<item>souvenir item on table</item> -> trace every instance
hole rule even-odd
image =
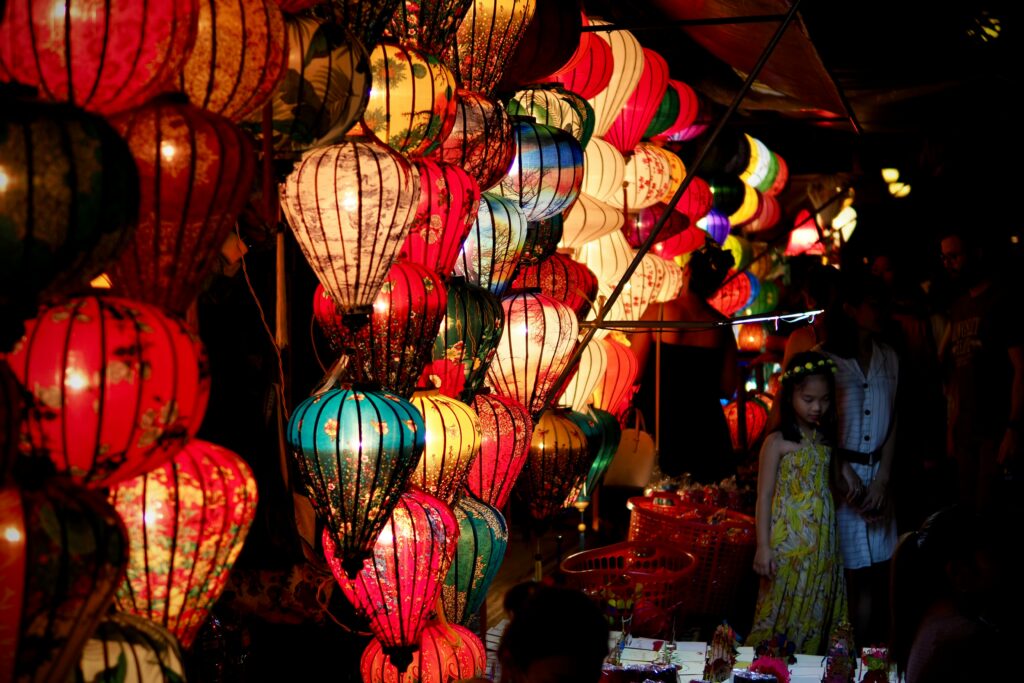
[[[796,643],[788,640],[784,634],[776,634],[769,640],[755,645],[755,659],[748,669],[748,673],[768,674],[779,683],[789,683],[790,679],[788,666],[796,662],[795,653]],[[770,680],[758,678],[741,678],[740,672],[736,672],[734,681],[757,680]]]
[[[734,674],[733,681],[736,683],[778,683],[789,680],[788,675],[783,679],[769,673],[747,670],[737,670]]]
[[[685,502],[723,507],[734,510],[751,511],[756,500],[756,492],[749,484],[739,485],[734,475],[716,484],[703,484],[692,482],[688,480],[679,485],[677,492]]]
[[[853,636],[852,627],[849,622],[843,621],[838,624],[833,631],[827,657],[826,670],[821,683],[854,683],[857,666],[853,645]]]
[[[706,664],[703,675],[705,680],[715,682],[730,681],[738,652],[735,646],[736,638],[735,631],[724,621],[714,632],[706,658]]]
[[[628,664],[622,665],[607,663],[603,665],[601,683],[646,683],[650,681],[654,682],[677,683],[679,666],[674,664],[668,665],[650,663],[638,664]]]
[[[890,680],[889,675],[889,670],[888,649],[885,647],[870,647],[861,649],[861,661],[864,673],[860,683],[886,683]]]

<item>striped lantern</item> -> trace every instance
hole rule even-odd
[[[623,107],[636,88],[641,78],[644,64],[643,49],[633,34],[625,30],[609,30],[592,33],[610,45],[612,54],[612,74],[607,87],[589,99],[594,109],[596,121],[594,135],[604,138]],[[607,21],[590,19],[590,24],[596,26],[611,25]]]
[[[610,205],[632,211],[654,205],[667,191],[671,182],[671,167],[667,158],[655,145],[648,143],[640,143],[635,148],[631,157],[626,161],[622,188],[617,192],[610,194],[606,200]]]
[[[625,176],[626,161],[622,155],[614,146],[600,138],[593,137],[589,142],[584,152],[584,175],[581,186],[581,193],[589,195],[594,199],[604,202],[608,202],[611,196],[621,196],[622,186]]]
[[[516,92],[508,104],[509,113],[515,116],[533,117],[539,124],[560,129],[572,135],[585,149],[592,135],[593,129],[593,112],[586,100],[560,88],[542,89],[536,88]]]
[[[549,259],[555,252],[562,238],[563,230],[563,219],[561,213],[550,218],[537,222],[528,222],[527,231],[517,270],[517,273],[525,268],[534,266]]]
[[[449,66],[457,73],[460,87],[489,96],[500,81],[509,60],[524,34],[527,26],[535,12],[536,0],[474,0],[457,28],[455,39],[446,56]]]
[[[643,135],[644,139],[658,138],[675,123],[679,116],[680,110],[680,91],[672,85],[670,78],[666,89],[648,126]]]
[[[639,143],[659,106],[668,86],[668,65],[664,58],[656,52],[648,48],[642,48],[642,69],[641,76],[634,90],[625,102],[603,138],[624,154],[628,154]]]
[[[774,181],[771,186],[765,193],[774,196],[780,194],[787,184],[789,176],[788,166],[782,157],[773,152],[778,168],[777,173]]]
[[[197,40],[183,69],[178,76],[178,86],[195,105],[234,121],[240,121],[268,101],[285,73],[287,61],[285,21],[274,0],[200,0]]]
[[[200,292],[216,264],[222,244],[232,229],[250,194],[256,167],[254,151],[245,133],[224,117],[169,98],[162,98],[111,119],[128,143],[138,168],[141,191],[138,229],[126,250],[108,271],[116,293],[157,305],[177,315],[184,314]]]
[[[508,541],[508,531],[504,518],[499,510],[470,496],[465,496],[452,508],[460,527],[459,540],[452,564],[445,578],[442,590],[442,604],[446,619],[465,626],[476,616],[503,561]]]
[[[664,303],[674,300],[681,293],[684,281],[682,270],[674,261],[658,256],[664,260],[665,268],[665,280],[659,294],[655,299],[655,303]]]
[[[583,174],[583,151],[579,142],[568,133],[560,129],[542,125],[522,118],[512,121],[518,150],[507,175],[502,180],[496,192],[505,198],[516,203],[529,221],[540,221],[561,213],[571,207],[580,192]]]
[[[588,99],[592,98],[607,88],[612,77],[614,61],[611,44],[593,32],[583,32],[580,37],[580,41],[577,53],[567,66],[550,77],[549,81],[559,83],[567,90]],[[589,21],[584,16],[584,25],[589,25]]]
[[[669,78],[669,89],[675,91],[678,97],[679,105],[678,113],[674,121],[656,138],[661,140],[668,139],[692,125],[697,118],[699,107],[698,99],[694,90],[684,82]]]
[[[123,681],[176,683],[185,680],[185,659],[176,638],[167,630],[150,620],[122,612],[112,611],[104,617],[86,644],[79,662],[75,680],[86,681],[103,681],[113,671],[123,672]]]
[[[413,654],[407,670],[403,675],[388,659],[380,640],[374,638],[363,652],[360,662],[360,669],[363,683],[447,683],[458,680],[478,678],[485,675],[487,655],[485,647],[473,632],[463,626],[445,623],[439,620],[429,622],[423,629],[419,650]]]
[[[400,252],[399,257],[423,266],[446,278],[451,273],[463,243],[470,230],[479,208],[480,192],[476,181],[460,167],[452,164],[418,158],[413,164],[419,174],[420,184],[420,196],[412,222],[410,232]]]
[[[606,373],[595,389],[593,405],[618,417],[622,415],[631,397],[631,389],[637,378],[639,368],[637,359],[630,347],[618,341],[612,335],[598,341],[605,346],[608,360]]]
[[[576,314],[578,319],[584,319],[597,295],[598,285],[596,277],[585,265],[574,260],[566,254],[556,253],[536,265],[520,268],[511,288],[516,290],[527,289],[538,289],[543,293],[568,305]]]
[[[612,232],[618,231],[624,225],[624,216],[621,210],[615,208],[586,194],[581,193],[577,201],[568,212],[563,221],[563,229],[562,240],[559,246],[564,248],[575,249],[590,241],[598,239]]]
[[[744,234],[764,231],[776,226],[781,218],[781,208],[778,201],[775,196],[764,194],[759,194],[759,205],[758,212],[750,222],[744,226]]]
[[[385,145],[369,139],[350,139],[344,143],[314,150],[303,157],[280,187],[282,209],[304,255],[322,284],[344,313],[368,313],[408,232],[420,192],[420,185],[415,169],[404,157]]]
[[[568,494],[562,503],[562,508],[576,507],[582,512],[586,505],[578,505],[583,497],[589,474],[593,466],[595,459],[600,451],[603,439],[603,431],[595,416],[587,412],[568,411],[566,415],[582,432],[586,441],[588,454],[586,460],[590,464],[578,472]]]
[[[421,456],[410,478],[410,483],[449,505],[453,504],[460,494],[468,476],[470,464],[479,452],[481,436],[479,421],[471,407],[455,399],[442,395],[435,389],[414,392],[410,401],[420,411],[425,427],[425,445]]]
[[[752,396],[748,396],[744,404],[746,438],[745,443],[741,443],[739,432],[739,408],[736,401],[730,401],[723,409],[727,422],[734,451],[739,451],[748,447],[761,437],[767,424],[769,409],[761,400]]]
[[[508,91],[518,86],[541,82],[570,63],[580,42],[582,25],[581,0],[535,0],[535,10],[518,43],[507,61],[497,90]]]
[[[532,418],[526,408],[513,398],[482,392],[473,399],[473,407],[478,417],[482,435],[480,454],[471,464],[466,486],[475,497],[497,509],[503,509],[525,463],[533,426]]]
[[[569,406],[573,412],[583,412],[591,400],[594,390],[606,371],[608,361],[606,347],[594,338],[584,348],[576,372],[568,382],[559,402],[559,406]]]
[[[455,124],[450,134],[432,154],[431,158],[461,167],[469,173],[477,182],[481,191],[490,190],[500,182],[507,172],[515,156],[516,143],[511,122],[504,108],[496,101],[479,94],[463,90],[457,91]]]
[[[550,518],[557,514],[580,476],[585,474],[590,464],[587,440],[581,429],[569,418],[567,409],[560,408],[545,411],[535,424],[528,453],[527,463],[516,487],[516,494],[527,506],[532,519],[539,522]]]
[[[402,0],[330,0],[331,10],[335,20],[350,31],[368,48],[377,44],[380,40],[385,28],[391,20]]]
[[[609,291],[621,280],[632,259],[633,251],[626,238],[621,231],[615,231],[598,239],[586,242],[579,250],[577,260],[586,265],[597,278],[599,288]]]
[[[758,189],[765,181],[774,164],[776,174],[778,167],[769,148],[757,138],[744,134],[745,139],[750,147],[750,159],[746,168],[739,173],[740,179],[750,186]]]
[[[615,416],[606,411],[590,407],[587,415],[588,423],[592,421],[596,422],[598,446],[591,448],[593,459],[578,497],[580,501],[589,501],[593,495],[609,466],[618,448],[622,434],[621,426]],[[592,437],[587,434],[589,446]]]
[[[388,21],[385,31],[386,40],[413,47],[432,55],[441,55],[454,38],[454,33],[473,0],[407,0],[400,2]]]
[[[709,235],[699,228],[694,226],[690,226],[670,238],[657,242],[652,246],[651,253],[666,259],[672,259],[704,247]]]
[[[105,115],[119,113],[140,105],[165,90],[181,71],[196,39],[199,0],[156,0],[144,3],[128,0],[78,3],[60,2],[44,4],[38,0],[9,0],[0,28],[0,72],[19,82],[37,88],[40,99],[65,102]]]
[[[463,277],[470,283],[484,288],[500,297],[511,283],[524,246],[528,227],[526,217],[515,202],[490,193],[482,193],[476,218],[463,245],[453,271],[455,275]]]

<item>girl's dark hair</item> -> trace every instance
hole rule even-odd
[[[689,290],[703,299],[709,298],[720,288],[735,260],[731,253],[723,250],[712,240],[706,237],[704,247],[692,253],[687,264],[690,271]]]
[[[823,354],[811,351],[799,353],[793,356],[784,373],[779,394],[775,399],[774,404],[779,410],[773,410],[773,431],[779,431],[787,441],[800,442],[802,437],[793,404],[794,392],[811,376],[820,376],[825,378],[831,399],[830,406],[820,420],[819,429],[826,444],[834,444],[837,431],[835,383],[833,371],[834,363]],[[800,372],[793,372],[797,368],[801,368]]]

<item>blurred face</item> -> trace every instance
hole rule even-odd
[[[964,276],[968,263],[968,256],[962,241],[958,236],[950,236],[945,238],[941,242],[941,256],[943,265],[950,277],[955,281],[961,280]]]
[[[889,287],[893,285],[895,274],[891,259],[887,256],[878,256],[871,265],[871,274],[878,277]]]
[[[867,299],[857,305],[845,305],[844,308],[849,317],[853,320],[857,327],[865,331],[877,334],[882,332],[885,319],[885,315],[882,304],[878,300],[872,299]]]
[[[794,387],[793,406],[797,418],[802,425],[809,427],[814,427],[820,424],[821,419],[829,409],[831,400],[826,379],[820,375],[811,375]]]

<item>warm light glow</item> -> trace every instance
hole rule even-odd
[[[86,374],[76,369],[69,369],[65,377],[65,386],[69,389],[77,391],[84,390],[89,386],[88,378]]]
[[[890,194],[897,198],[903,198],[909,195],[911,191],[911,187],[910,183],[894,182],[888,185]]]
[[[166,141],[162,143],[160,148],[161,154],[165,161],[172,162],[176,154],[176,148],[173,142]]]
[[[851,206],[846,206],[839,211],[832,221],[832,230],[841,234],[843,243],[849,241],[857,225],[857,211]]]
[[[105,272],[90,281],[90,287],[97,289],[110,289],[112,286],[112,282],[109,276]]]
[[[888,167],[881,169],[881,173],[883,180],[887,183],[893,183],[899,180],[899,170],[892,167]]]
[[[23,536],[20,530],[13,526],[9,526],[4,529],[3,536],[5,540],[11,543],[17,543],[22,542]]]
[[[10,181],[9,177],[5,171],[3,167],[0,167],[0,192],[5,192],[7,189]]]

